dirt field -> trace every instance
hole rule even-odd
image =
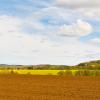
[[[22,75],[0,75],[0,100],[100,100],[100,77],[74,77],[56,76],[40,76]]]

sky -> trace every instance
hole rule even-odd
[[[66,65],[75,65],[82,62],[93,60],[100,60],[100,0],[0,0],[0,64],[21,64],[25,65],[40,64],[47,64]]]

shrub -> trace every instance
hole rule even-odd
[[[84,71],[82,70],[77,71],[75,72],[75,76],[84,76]]]
[[[14,74],[14,71],[12,69],[10,73],[13,74]]]
[[[95,76],[100,76],[100,70],[96,70],[95,72]]]
[[[94,70],[90,70],[89,75],[90,76],[96,76],[96,73],[95,75],[96,71]]]
[[[68,70],[66,70],[64,74],[64,75],[69,76],[73,76],[72,71]]]
[[[84,70],[84,76],[90,76],[91,75],[89,70]]]
[[[64,71],[60,71],[56,74],[61,76],[64,75]]]
[[[75,75],[76,76],[95,76],[95,71],[93,70],[80,70],[76,72]]]

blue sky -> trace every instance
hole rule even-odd
[[[81,62],[100,59],[100,1],[98,0],[93,0],[89,1],[85,0],[75,0],[77,1],[71,0],[1,0],[0,3],[0,63],[3,64],[60,64],[73,65],[77,64]]]

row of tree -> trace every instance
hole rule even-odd
[[[59,70],[58,75],[63,76],[100,76],[100,71],[98,70],[78,70],[74,72],[71,71],[71,70],[68,70],[64,71],[60,71]]]
[[[81,63],[75,66],[59,65],[51,65],[47,64],[41,65],[0,65],[0,69],[4,69],[2,70],[7,69],[15,69],[19,70],[22,69],[35,70],[78,70],[83,69],[96,70],[100,70],[100,60],[96,60],[98,61],[94,61]]]

